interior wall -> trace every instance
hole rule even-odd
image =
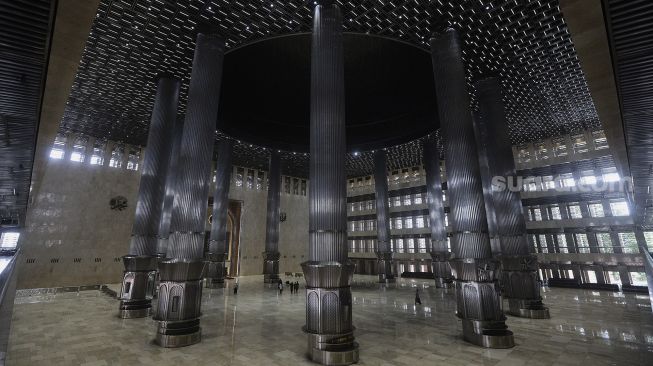
[[[123,270],[122,257],[128,250],[141,172],[72,162],[64,160],[50,160],[45,171],[40,191],[33,198],[27,214],[26,227],[21,235],[22,261],[19,265],[18,278],[18,288],[39,288],[119,283]],[[262,253],[265,247],[266,191],[236,187],[232,183],[229,199],[242,201],[240,248],[241,275],[262,275],[263,260]],[[280,224],[280,272],[301,272],[300,263],[305,260],[308,242],[308,196],[281,193],[281,211],[286,213],[287,220]],[[109,204],[110,199],[119,195],[128,199],[128,207],[122,211],[112,210]]]

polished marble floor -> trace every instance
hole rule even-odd
[[[516,347],[506,350],[489,350],[470,345],[461,339],[461,326],[454,314],[455,302],[452,291],[432,288],[427,280],[401,280],[394,288],[380,289],[372,277],[356,276],[353,288],[356,335],[361,348],[359,365],[653,365],[653,316],[647,296],[567,289],[546,289],[543,295],[545,303],[550,306],[552,320],[533,320],[509,317],[508,324],[515,334]],[[118,301],[98,291],[51,294],[24,294],[16,300],[7,361],[8,365],[304,365],[312,364],[305,357],[307,338],[300,332],[304,321],[305,297],[284,291],[280,297],[275,289],[263,286],[261,276],[240,278],[239,294],[234,296],[230,290],[205,290],[203,301],[203,341],[199,344],[179,349],[163,349],[151,343],[156,326],[151,319],[122,320],[116,317]],[[414,307],[413,300],[415,286],[421,289],[422,305]]]

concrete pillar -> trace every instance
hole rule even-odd
[[[148,136],[146,155],[141,171],[141,176],[129,250],[129,254],[123,257],[125,267],[120,294],[119,316],[123,318],[144,317],[150,315],[157,264],[157,247],[159,228],[161,220],[166,180],[179,94],[180,83],[178,79],[163,76],[158,80],[157,89]]]
[[[280,156],[277,152],[272,151],[270,156],[268,174],[267,206],[266,225],[266,235],[263,270],[264,278],[264,283],[276,283],[280,280],[279,273],[279,261],[280,255],[279,250],[280,210],[281,175]]]
[[[228,195],[230,188],[232,165],[233,140],[223,140],[218,143],[218,153],[216,165],[216,180],[215,191],[213,197],[212,218],[208,252],[206,256],[207,259],[206,286],[210,288],[220,288],[224,287],[224,281],[226,274],[226,263],[228,252],[227,229],[229,198]]]
[[[303,329],[308,335],[308,353],[311,360],[324,364],[351,364],[358,361],[358,345],[355,341],[352,320],[352,300],[350,284],[355,265],[347,257],[346,188],[345,157],[346,153],[344,63],[342,32],[342,16],[338,7],[330,0],[320,0],[315,7],[312,40],[310,114],[309,247],[308,261],[301,263],[306,282],[306,324]]]
[[[456,279],[457,315],[462,320],[464,340],[480,346],[496,348],[509,348],[514,346],[513,334],[507,328],[497,279],[500,265],[492,256],[483,195],[483,189],[467,89],[464,66],[462,60],[461,40],[457,31],[450,28],[430,41],[438,107],[443,137],[446,143],[445,156],[447,163],[447,190],[451,212],[449,217],[453,233],[453,251],[456,259],[449,261]]]
[[[385,283],[395,281],[395,277],[392,271],[393,252],[391,250],[390,239],[390,216],[388,204],[388,181],[387,176],[386,153],[382,150],[377,150],[374,154],[374,178],[375,184],[377,244],[376,248],[377,264],[379,282]]]
[[[434,136],[424,140],[423,151],[423,159],[426,177],[427,201],[429,212],[429,226],[431,230],[431,234],[429,250],[432,260],[431,264],[437,288],[449,288],[453,286],[453,278],[448,260],[450,256],[447,245],[447,234],[445,224],[445,217],[440,169],[440,155],[437,141]]]
[[[211,166],[214,143],[215,126],[218,116],[218,103],[220,92],[225,43],[217,36],[198,33],[188,93],[188,99],[179,159],[179,168],[172,212],[168,253],[171,259],[159,262],[160,282],[158,296],[158,305],[154,318],[158,323],[155,343],[163,347],[179,347],[201,342],[200,316],[201,310],[202,276],[204,269],[204,242],[209,189],[211,182]]]

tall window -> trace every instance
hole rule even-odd
[[[265,173],[263,171],[259,171],[257,172],[256,183],[256,189],[259,190],[263,190],[264,188],[265,177]]]
[[[603,169],[602,173],[604,182],[618,182],[620,179],[620,177],[616,170],[616,168],[605,168],[607,169]]]
[[[0,249],[7,250],[15,249],[17,245],[19,237],[20,237],[20,233],[16,232],[3,232],[0,236]]]
[[[542,221],[542,217],[540,208],[535,208],[534,207],[533,212],[534,221]]]
[[[293,178],[293,194],[295,195],[299,195],[299,179],[297,178]]]
[[[580,183],[584,185],[594,185],[598,182],[595,176],[593,171],[583,171],[585,172],[581,172],[581,176]]]
[[[83,163],[85,159],[85,155],[86,145],[89,140],[85,137],[79,136],[75,138],[73,145],[72,150],[70,157],[70,161]]]
[[[549,158],[548,154],[548,150],[545,143],[541,142],[542,143],[537,143],[534,145],[535,149],[536,160],[545,160]]]
[[[518,162],[523,163],[530,162],[531,160],[530,152],[527,145],[523,145],[518,148]]]
[[[307,194],[307,181],[303,179],[301,181],[301,194],[302,196],[306,196]]]
[[[637,243],[636,238],[633,232],[619,232],[618,235],[623,252],[624,253],[630,253],[634,254],[639,253],[639,249]]]
[[[399,196],[394,196],[396,197],[391,197],[392,205],[392,206],[396,207],[400,207],[401,205],[401,197]]]
[[[629,209],[626,201],[622,200],[618,201],[614,201],[610,202],[610,205],[613,216],[628,216],[629,214]]]
[[[589,247],[589,243],[587,237],[587,235],[583,233],[578,233],[574,234],[579,253],[588,253],[590,252]]]
[[[573,148],[575,154],[584,153],[588,151],[587,141],[586,140],[584,134],[576,134],[578,135],[573,135],[571,136]]]
[[[582,218],[582,212],[578,203],[570,203],[567,208],[569,213],[569,217],[573,219],[578,219]]]
[[[236,169],[235,182],[236,187],[241,187],[243,186],[244,174],[244,168],[240,167],[237,167]]]
[[[425,253],[427,252],[426,243],[426,238],[425,238],[422,237],[417,239],[418,243],[419,251],[419,253]]]
[[[405,217],[405,219],[404,228],[409,229],[413,228],[413,218],[409,216],[407,217]]]
[[[588,208],[589,208],[589,212],[591,217],[605,217],[602,203],[598,202],[599,203],[595,202],[593,203],[589,203]]]
[[[413,238],[409,238],[407,239],[406,240],[407,248],[407,252],[410,253],[415,253],[415,249],[414,240]]]
[[[564,187],[572,187],[576,186],[576,183],[571,173],[567,173],[565,174],[561,174],[560,176],[561,186]]]
[[[254,170],[248,169],[247,168],[246,184],[246,188],[249,189],[253,189],[254,187]]]
[[[284,191],[286,194],[290,194],[291,192],[291,178],[289,177],[284,177]]]
[[[411,195],[409,194],[403,196],[403,205],[406,206],[410,206],[411,204]]]
[[[592,136],[594,143],[596,151],[597,150],[607,149],[609,147],[608,144],[607,139],[603,130],[592,131]]]
[[[552,140],[553,144],[554,155],[557,157],[563,157],[568,155],[567,147],[566,142],[564,138],[557,138],[559,139],[554,139]]]
[[[568,253],[568,246],[566,238],[566,235],[562,234],[557,234],[557,240],[560,253]]]
[[[539,235],[538,235],[541,247],[541,253],[549,253],[548,246],[546,239],[546,235],[545,234],[541,234]]]
[[[124,147],[119,145],[114,147],[111,153],[111,157],[109,162],[109,166],[113,168],[122,168],[122,164],[124,152]]]
[[[103,165],[104,163],[104,157],[106,145],[106,143],[102,141],[98,141],[96,140],[93,146],[93,150],[90,159],[90,164],[93,165]]]
[[[396,252],[399,253],[404,253],[404,245],[403,247],[404,242],[402,238],[398,238],[397,240],[396,238]]]
[[[613,253],[613,246],[611,238],[609,233],[596,233],[597,242],[599,249],[600,253]]]
[[[555,205],[550,206],[551,218],[555,220],[559,220],[561,219],[561,215],[559,206]]]
[[[415,219],[415,227],[418,228],[424,228],[425,224],[424,216],[416,216]]]
[[[57,135],[54,142],[53,147],[50,152],[49,157],[53,159],[63,159],[65,155],[65,150],[67,138],[65,137],[67,136]]]
[[[422,193],[417,193],[416,195],[415,193],[413,200],[413,204],[418,205],[423,203],[423,198]]]
[[[555,181],[553,177],[554,176],[543,176],[542,179],[542,189],[545,190],[554,189],[556,188]]]
[[[130,149],[129,152],[127,164],[127,169],[137,171],[139,167],[140,159],[140,150],[138,149]]]
[[[394,228],[397,229],[403,229],[403,221],[401,217],[396,217],[398,218],[394,218]]]

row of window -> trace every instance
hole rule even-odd
[[[409,194],[391,197],[389,198],[388,205],[390,207],[397,207],[417,205],[425,204],[427,200],[427,193],[415,193],[413,194]],[[352,202],[348,203],[348,209],[350,212],[354,212],[371,210],[375,209],[376,205],[375,200],[365,200],[367,201]],[[443,199],[446,200],[446,195],[443,194]]]
[[[589,144],[585,134],[581,133],[570,136],[572,144],[568,145],[566,137],[561,137],[552,139],[550,147],[546,142],[538,142],[533,144],[533,152],[534,156],[532,155],[528,145],[523,145],[518,147],[517,160],[518,163],[526,163],[535,160],[546,160],[555,157],[564,157],[569,155],[570,153],[577,154],[585,153],[589,151],[591,146],[595,150],[603,150],[608,148],[607,139],[603,130],[597,130],[591,132],[590,136],[592,144]]]
[[[426,228],[430,226],[429,219],[427,215],[420,215],[416,216],[411,216],[391,218],[390,221],[390,229],[403,229],[422,228]],[[376,231],[377,222],[375,218],[368,220],[359,220],[349,221],[349,232]],[[445,217],[445,225],[448,225],[448,219],[446,214]]]
[[[401,238],[391,238],[391,251],[395,253],[427,253],[427,244],[428,238],[422,237],[405,237]],[[354,239],[348,239],[349,249],[350,252],[358,253],[369,252],[367,253],[375,252],[377,243],[377,239]]]
[[[55,141],[49,155],[50,159],[59,160],[67,159],[72,162],[81,163],[87,162],[91,165],[104,165],[106,157],[109,159],[108,166],[112,168],[123,168],[124,163],[127,170],[138,170],[141,157],[141,150],[136,147],[126,147],[122,145],[115,145],[110,152],[107,149],[107,141],[96,140],[90,148],[88,138],[84,136],[76,136],[72,142],[72,147],[69,155],[66,155],[67,151],[68,136],[57,135]]]
[[[638,254],[639,250],[634,232],[617,232],[614,242],[612,233],[602,232],[592,233],[554,234],[536,234],[531,235],[531,241],[535,252],[540,253],[589,253],[593,252],[604,253],[619,253],[614,248],[620,248],[622,253]],[[647,245],[650,251],[653,251],[653,232],[644,232]],[[596,239],[596,250],[591,250],[590,239]],[[568,239],[573,240],[573,243],[569,243]],[[576,246],[577,250],[572,249]]]
[[[608,284],[616,284],[621,285],[625,282],[637,286],[647,286],[646,276],[644,272],[627,272],[629,278],[623,278],[622,280],[620,273],[616,271],[604,271],[604,282]],[[600,283],[597,279],[597,272],[593,270],[581,270],[581,280],[585,283]],[[555,275],[568,279],[575,279],[574,271],[570,269],[561,269],[559,270],[555,270]],[[550,278],[554,277],[554,270],[548,269],[539,269],[540,278]]]
[[[629,216],[630,214],[627,202],[622,199],[617,200],[611,200],[605,203],[599,201],[584,203],[579,203],[555,204],[543,206],[536,206],[524,207],[528,221],[558,220],[562,219],[561,208],[566,213],[568,218],[573,219],[578,219],[583,218],[583,211],[580,204],[587,205],[587,211],[590,217],[606,217],[604,208],[604,204],[608,205],[612,216]]]
[[[269,181],[266,172],[242,167],[235,167],[234,182],[235,186],[239,188],[243,188],[255,190],[267,190]],[[281,189],[282,193],[305,196],[307,195],[307,180],[303,179],[286,176],[282,176],[282,184]]]
[[[583,186],[587,187],[596,185],[600,183],[609,184],[622,182],[620,176],[617,172],[615,167],[602,169],[597,176],[597,172],[590,170],[580,172],[580,177],[577,182],[572,173],[566,173],[555,176],[529,177],[522,180],[523,191],[544,191],[562,188],[571,188]]]
[[[388,178],[389,185],[420,181],[425,174],[423,166],[415,166],[414,167],[404,168],[391,171]],[[353,178],[348,180],[348,189],[354,189],[360,187],[369,187],[374,185],[372,175],[363,177]]]

